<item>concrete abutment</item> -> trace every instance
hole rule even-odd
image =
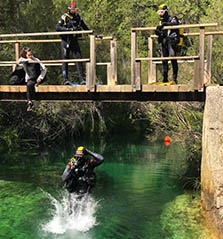
[[[201,179],[201,194],[202,206],[208,219],[219,239],[223,239],[223,86],[211,86],[206,88],[206,97],[204,113],[203,122],[202,147]]]

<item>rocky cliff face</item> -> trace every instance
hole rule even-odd
[[[201,180],[201,190],[202,206],[204,209],[209,220],[217,234],[219,239],[223,239],[223,87],[217,86],[212,86],[206,88],[206,99],[203,122],[202,150]]]

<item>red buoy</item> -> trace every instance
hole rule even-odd
[[[165,136],[164,140],[164,144],[167,146],[171,144],[170,143],[171,140],[169,136]]]
[[[169,136],[165,136],[164,142],[165,141],[166,142],[170,142],[171,140]]]

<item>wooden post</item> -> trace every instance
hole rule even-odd
[[[117,83],[117,43],[116,39],[112,39],[114,40],[110,41],[110,48],[111,64],[111,78],[112,82],[111,83],[112,85],[116,85]]]
[[[154,81],[153,72],[153,63],[152,59],[148,61],[148,83],[156,82],[156,78]],[[148,40],[148,57],[151,58],[153,57],[153,42],[152,37],[149,37]]]
[[[204,84],[205,86],[208,82],[208,78],[207,65],[207,61],[205,61],[204,64]]]
[[[200,59],[199,72],[199,78],[198,89],[201,89],[203,87],[204,83],[204,50],[205,44],[204,40],[205,36],[205,29],[204,27],[200,27],[200,40],[199,55]]]
[[[200,66],[200,61],[199,59],[195,59],[194,62],[194,90],[198,90],[199,89],[199,85],[200,71],[199,72]]]
[[[205,83],[207,84],[211,83],[211,70],[212,54],[212,47],[213,37],[214,36],[210,35],[208,37],[208,50],[207,63],[205,71],[206,74],[204,75],[206,76]]]
[[[89,90],[91,91],[95,91],[96,71],[96,62],[95,45],[95,37],[94,35],[90,35],[90,61],[89,78]]]
[[[153,81],[151,82],[157,82],[157,64],[156,63],[152,63],[153,67],[152,68],[153,71],[152,72]]]
[[[17,63],[20,57],[20,43],[15,43],[15,53],[16,61]],[[13,72],[15,70],[15,66],[17,65],[13,65]]]
[[[90,91],[91,86],[91,82],[90,77],[91,79],[90,74],[90,67],[91,67],[89,62],[87,62],[86,65],[86,85],[87,91]]]
[[[15,51],[16,61],[18,61],[20,57],[20,43],[15,43]]]
[[[112,74],[112,64],[110,63],[108,64],[107,65],[107,85],[110,85],[108,86],[113,85],[114,85],[115,82],[113,81]]]
[[[136,71],[135,73],[136,69],[136,62],[137,46],[136,33],[137,32],[133,31],[131,33],[131,80],[132,90],[135,91],[136,89]]]
[[[135,69],[135,78],[136,76],[135,85],[135,89],[136,91],[140,91],[141,89],[141,61],[137,61],[139,62],[136,62]]]

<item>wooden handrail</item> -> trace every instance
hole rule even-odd
[[[10,62],[5,62],[7,63],[0,62],[0,66],[13,66],[18,63],[14,62],[16,61],[12,61]],[[50,62],[46,63],[43,65],[48,66],[61,66],[62,64],[62,62],[58,63],[48,63]],[[110,62],[99,62],[95,64],[98,66],[107,66],[111,64]],[[69,65],[75,65],[75,62],[68,62]]]
[[[13,43],[13,44],[18,43],[46,43],[61,42],[61,39],[41,39],[37,40],[3,40],[1,41],[0,39],[0,44],[4,44]],[[95,39],[96,41],[107,40],[113,40],[113,37],[107,36],[108,37],[96,38]],[[77,40],[87,40],[87,38],[80,38]]]
[[[181,63],[186,63],[184,62],[190,63],[194,63],[196,59],[192,59],[190,60],[186,59],[184,60],[179,60],[176,62]],[[162,64],[163,61],[159,60],[155,60],[157,61],[153,61],[153,65],[154,63],[155,65],[158,64]],[[205,60],[205,63],[207,63],[207,60]],[[168,64],[171,64],[171,62],[168,62]]]
[[[47,63],[69,63],[74,62],[72,63],[79,62],[90,62],[90,59],[88,58],[84,59],[73,59],[57,60],[49,60],[33,61],[29,61],[29,63],[44,63],[42,64]],[[0,64],[10,64],[15,65],[13,64],[18,64],[18,62],[16,61],[0,61]]]
[[[0,44],[6,44],[13,43],[11,44],[20,43],[47,43],[52,42],[50,43],[57,42],[61,42],[61,39],[43,39],[39,40],[4,40],[0,41]]]
[[[163,28],[164,30],[173,29],[178,29],[182,28],[186,29],[193,28],[199,28],[212,27],[216,27],[219,25],[216,23],[209,23],[205,24],[190,24],[192,25],[185,24],[173,26],[166,26]],[[137,31],[149,31],[156,30],[156,27],[140,27],[136,28],[131,28],[131,30],[132,32]]]
[[[89,31],[72,31],[56,32],[47,32],[31,33],[24,33],[8,34],[0,34],[0,38],[17,37],[22,37],[39,36],[49,36],[62,35],[66,35],[83,34],[93,34],[93,31],[91,30],[87,30]]]
[[[146,61],[151,60],[155,61],[164,60],[188,60],[195,59],[199,59],[199,58],[198,54],[197,56],[183,56],[167,57],[149,57],[139,58],[135,58],[136,61]]]
[[[212,32],[205,32],[205,36],[207,36],[214,35],[212,36],[217,35],[223,35],[223,31],[214,31]],[[196,32],[191,32],[193,33],[185,33],[182,35],[190,37],[196,36],[200,36],[200,33]],[[150,35],[151,38],[158,38],[158,36],[154,34],[155,35]]]

